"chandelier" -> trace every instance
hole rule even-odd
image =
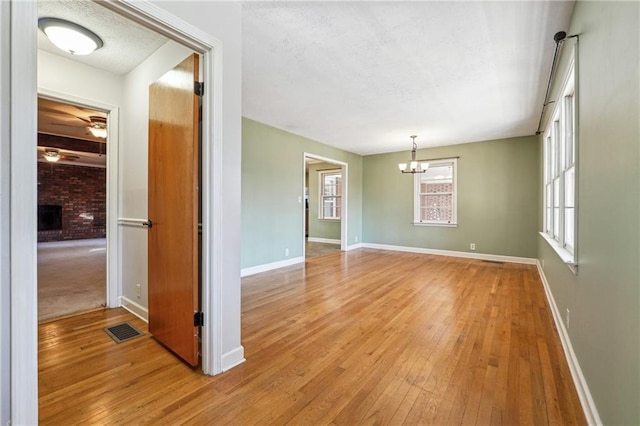
[[[402,173],[409,173],[413,174],[426,172],[429,166],[429,163],[421,163],[416,160],[416,155],[417,145],[415,141],[416,135],[411,135],[412,141],[411,161],[408,163],[399,163],[398,166]]]

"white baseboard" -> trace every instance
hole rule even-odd
[[[513,263],[528,264],[535,265],[538,259],[532,258],[518,257],[499,255],[470,252],[466,252],[443,250],[412,247],[370,243],[361,243],[361,247],[366,248],[416,253],[437,255],[455,257],[470,258],[474,259]]]
[[[288,259],[267,264],[259,265],[251,267],[241,269],[241,277],[244,277],[280,268],[293,265],[300,263],[304,263],[305,259],[304,257],[295,257],[297,258]]]
[[[309,237],[308,236],[307,241],[312,242],[324,243],[335,244],[341,244],[341,240],[339,239],[332,239],[313,237]]]
[[[363,243],[355,243],[357,244],[349,245],[347,246],[345,251],[349,251],[361,248],[363,248]]]
[[[120,296],[121,307],[125,309],[145,322],[148,323],[148,309],[135,302],[132,301],[124,296]]]
[[[244,353],[244,349],[242,345],[222,355],[221,366],[223,372],[227,371],[236,366],[245,362]]]
[[[536,259],[537,268],[542,281],[547,300],[551,308],[552,314],[564,351],[565,356],[571,373],[588,425],[603,425],[601,420],[594,401],[574,351],[566,328],[559,310],[556,303],[541,265]]]

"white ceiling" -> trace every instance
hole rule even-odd
[[[38,17],[53,17],[67,20],[81,25],[95,33],[101,38],[104,44],[102,48],[87,56],[75,56],[62,51],[51,43],[42,31],[38,31],[38,47],[48,52],[75,60],[82,63],[120,75],[126,74],[142,62],[165,43],[168,39],[109,10],[92,1],[82,0],[38,0]]]
[[[419,148],[534,134],[538,123],[554,50],[553,34],[567,29],[574,1],[535,1],[462,2],[399,1],[391,2],[243,2],[243,116],[355,153],[366,154],[410,150],[410,135],[416,134]],[[58,1],[38,1],[39,16],[60,17],[84,25],[102,37],[106,46],[87,57],[73,57],[58,50],[41,34],[39,44],[42,49],[120,74],[128,72],[164,43],[166,39],[88,0]]]
[[[535,134],[541,110],[555,45],[553,35],[560,30],[567,30],[574,3],[558,1],[475,2],[243,2],[243,116],[359,154],[411,150],[410,135],[416,134],[419,148]]]

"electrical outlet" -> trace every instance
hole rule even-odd
[[[355,238],[355,242],[358,242],[358,237],[356,234]]]
[[[141,285],[142,284],[138,283],[136,285],[136,292],[137,298],[141,298]]]
[[[285,257],[288,257],[289,255],[289,249],[287,248],[285,248]]]
[[[476,246],[475,243],[470,243],[470,250],[476,251],[474,250],[476,250]]]
[[[565,319],[567,331],[569,329],[570,325],[570,311],[567,307],[566,312],[566,317]]]

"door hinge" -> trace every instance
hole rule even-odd
[[[196,82],[198,81],[194,82],[194,92],[197,96],[202,97],[204,94],[204,82]]]
[[[203,327],[204,325],[204,313],[200,311],[194,313],[194,326],[197,327]]]

